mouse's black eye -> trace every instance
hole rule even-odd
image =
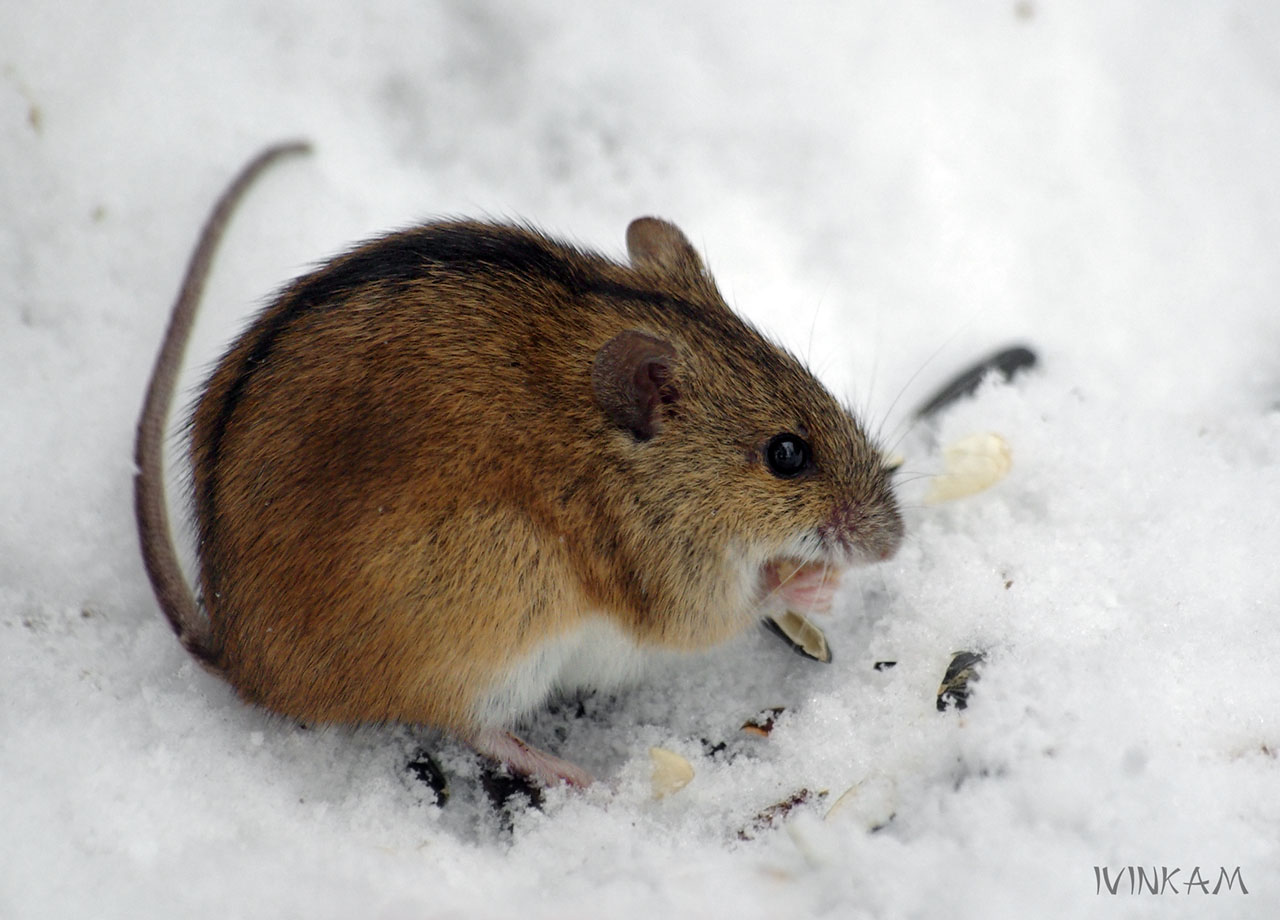
[[[812,451],[808,443],[798,435],[790,433],[781,433],[770,439],[765,448],[764,453],[765,460],[771,472],[782,479],[796,476],[809,468],[812,461]]]

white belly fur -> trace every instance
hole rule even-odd
[[[481,727],[509,728],[520,718],[544,704],[552,694],[583,689],[608,689],[636,680],[657,657],[668,653],[640,646],[632,637],[601,615],[589,619],[586,624],[571,632],[544,643],[516,664],[505,678],[496,684],[477,704],[476,712],[478,723]]]

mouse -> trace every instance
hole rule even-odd
[[[731,310],[686,234],[666,220],[643,216],[626,227],[624,261],[558,240],[528,225],[450,219],[423,223],[362,242],[287,283],[235,339],[199,389],[187,429],[197,574],[187,582],[168,515],[162,452],[179,370],[215,252],[237,205],[265,169],[310,147],[295,141],[269,147],[240,170],[201,229],[152,372],[136,430],[135,512],[143,563],[160,608],[188,652],[248,702],[307,724],[403,723],[439,729],[537,784],[589,785],[591,773],[518,737],[518,725],[556,695],[634,680],[654,655],[705,650],[753,626],[772,610],[826,611],[846,570],[892,557],[904,536],[890,465],[858,419],[793,355]]]

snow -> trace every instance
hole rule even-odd
[[[9,3],[0,8],[0,464],[0,917],[909,917],[1276,916],[1280,906],[1280,522],[1280,7],[1268,2],[702,3],[313,2]],[[286,279],[355,240],[437,214],[515,216],[620,257],[625,222],[647,212],[675,219],[705,253],[731,303],[799,353],[908,459],[902,482],[910,538],[897,558],[853,577],[824,627],[836,657],[829,667],[807,662],[762,631],[658,671],[631,691],[552,708],[527,734],[605,778],[586,793],[550,792],[542,811],[513,806],[510,829],[482,791],[476,759],[458,744],[406,728],[306,729],[247,707],[185,657],[156,608],[137,556],[131,508],[132,430],[147,373],[195,230],[230,173],[265,143],[309,137],[317,152],[276,168],[250,195],[220,256],[183,381],[187,393],[256,306]],[[935,507],[920,502],[946,443],[989,430],[1012,446],[1012,472],[986,493]],[[930,424],[911,426],[910,409],[971,360],[1016,339],[1038,348],[1041,367],[1009,384],[990,383]],[[1178,867],[1178,895],[1098,894],[1094,866]],[[988,653],[966,711],[936,712],[934,693],[953,651]],[[670,748],[692,760],[694,782],[660,801],[650,796],[648,747]],[[405,766],[423,744],[449,773],[453,797],[441,809]],[[754,815],[806,788],[812,795],[776,827],[750,831]],[[741,721],[772,705],[787,708],[767,740],[739,732]],[[1212,883],[1238,866],[1249,894],[1185,886],[1196,867]],[[824,818],[838,796],[860,783],[854,803]]]

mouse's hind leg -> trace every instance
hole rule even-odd
[[[572,763],[531,746],[511,733],[500,729],[486,729],[476,733],[467,740],[476,751],[505,765],[512,771],[535,780],[549,787],[564,781],[572,786],[583,787],[590,785],[593,779],[589,773]]]

